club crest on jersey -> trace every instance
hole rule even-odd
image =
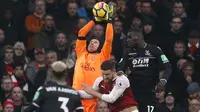
[[[93,57],[92,56],[91,61],[95,61],[95,59],[97,58]]]
[[[103,85],[101,85],[101,88],[105,89],[105,86]]]
[[[149,50],[145,50],[145,55],[150,56],[151,56],[150,51]]]

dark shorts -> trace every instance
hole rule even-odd
[[[138,103],[139,112],[154,112],[154,107],[156,104],[156,98],[154,93],[152,92],[142,91],[144,92],[133,92],[134,95],[136,100]]]

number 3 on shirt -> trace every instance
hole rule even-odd
[[[69,100],[69,98],[61,97],[60,98],[59,96],[58,101],[63,103],[61,104],[60,108],[65,112],[69,112],[69,110],[67,106],[67,104]]]
[[[147,105],[148,112],[153,112],[154,108],[154,106]]]

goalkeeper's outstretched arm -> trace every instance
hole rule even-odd
[[[86,38],[85,38],[87,34],[88,34],[95,24],[96,23],[92,20],[89,22],[81,29],[80,30],[78,33],[78,38],[76,42],[76,46],[77,58],[81,55],[82,52],[86,52],[87,51],[86,48]]]
[[[110,58],[110,57],[112,50],[112,43],[114,35],[113,29],[113,25],[112,25],[111,21],[108,20],[107,27],[106,27],[105,42],[101,51],[101,52],[106,60],[109,60]]]

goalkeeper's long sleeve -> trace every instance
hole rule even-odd
[[[81,29],[80,30],[78,33],[78,38],[76,42],[76,49],[75,49],[77,54],[77,58],[79,58],[79,57],[83,52],[87,52],[86,47],[86,40],[85,36],[88,34],[95,24],[94,21],[93,22],[92,20],[88,23]]]

